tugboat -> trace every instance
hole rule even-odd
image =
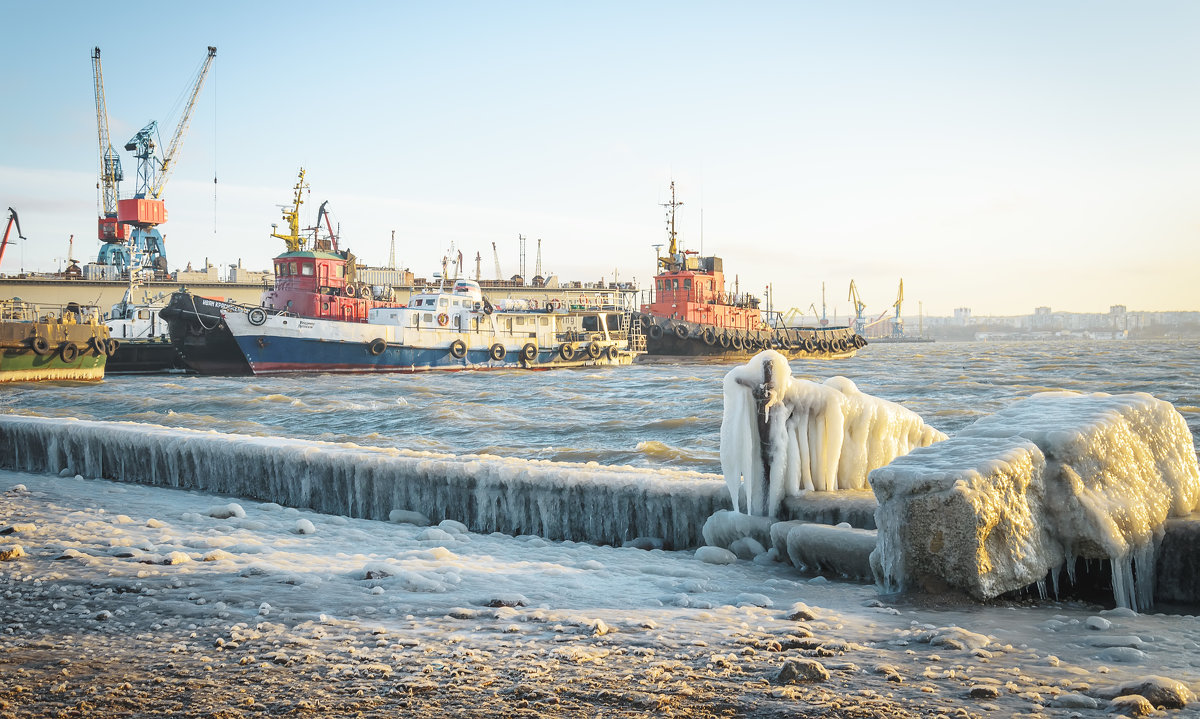
[[[868,343],[866,339],[847,326],[792,327],[767,325],[758,297],[749,294],[726,291],[722,258],[714,256],[701,257],[695,252],[679,248],[675,226],[675,211],[682,203],[676,201],[674,183],[671,183],[671,203],[664,204],[668,209],[669,254],[658,259],[658,274],[648,303],[642,304],[636,318],[645,332],[647,354],[667,356],[703,356],[741,360],[762,350],[775,349],[790,358],[849,358]]]
[[[275,286],[264,293],[259,307],[194,295],[185,288],[173,293],[159,316],[168,322],[170,339],[180,353],[187,368],[204,375],[249,375],[253,372],[230,332],[224,317],[257,309],[281,311],[307,318],[333,319],[352,322],[366,322],[371,308],[390,306],[390,288],[382,288],[379,298],[375,297],[373,288],[355,279],[355,256],[347,250],[339,250],[331,225],[327,237],[320,237],[319,218],[311,239],[301,236],[299,216],[306,184],[301,168],[292,206],[283,208],[283,216],[289,227],[289,234],[272,233],[273,237],[285,240],[286,251],[274,258]]]
[[[629,365],[639,353],[640,335],[632,327],[631,312],[615,306],[581,309],[565,307],[556,300],[547,305],[525,300],[503,300],[494,308],[475,281],[457,278],[450,290],[435,288],[411,296],[408,306],[371,309],[368,323],[296,316],[288,312],[255,307],[248,312],[226,314],[224,320],[255,375],[295,372],[416,372],[438,370],[535,369],[604,365]]]

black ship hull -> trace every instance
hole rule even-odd
[[[159,316],[167,322],[172,344],[178,352],[183,364],[187,369],[203,375],[215,375],[248,376],[252,374],[250,367],[223,320],[222,313],[247,311],[247,306],[193,295],[185,290],[173,293],[165,307],[160,311]]]
[[[646,338],[646,352],[652,356],[684,356],[707,357],[741,360],[752,356],[766,349],[774,349],[790,359],[811,358],[835,359],[851,357],[868,342],[849,327],[820,327],[784,328],[756,331],[732,330],[711,325],[663,318],[643,313],[634,313],[635,320],[641,323],[642,331]]]
[[[149,374],[167,372],[182,372],[187,370],[180,352],[174,343],[153,339],[136,339],[134,340],[119,340],[117,350],[109,357],[106,368],[106,374]]]

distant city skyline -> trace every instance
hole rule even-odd
[[[1200,141],[1199,4],[1189,2],[823,3],[492,3],[348,5],[216,2],[200,6],[140,3],[115,8],[84,2],[12,4],[5,11],[9,35],[0,46],[0,86],[9,109],[0,119],[0,206],[18,210],[27,240],[7,250],[0,272],[59,269],[73,233],[76,259],[94,260],[99,156],[90,55],[101,46],[111,136],[125,166],[124,195],[134,192],[135,160],[120,148],[143,124],[157,119],[165,143],[208,44],[219,48],[167,190],[167,253],[172,269],[212,262],[265,270],[283,245],[269,236],[302,165],[312,189],[302,215],[306,226],[326,199],[347,245],[367,264],[385,265],[394,229],[399,263],[429,277],[454,246],[473,273],[477,252],[490,279],[496,242],[504,275],[517,274],[517,234],[542,242],[545,269],[566,279],[636,279],[645,288],[654,271],[654,245],[665,242],[663,208],[673,179],[680,197],[679,235],[687,248],[723,256],[731,284],[761,295],[770,283],[776,309],[820,307],[821,293],[846,316],[848,283],[854,279],[873,317],[888,308],[904,278],[906,314],[948,315],[964,304],[978,314],[1017,315],[1040,305],[1103,313],[1114,301],[1148,311],[1200,309]],[[158,30],[144,37],[130,18],[144,18]]]

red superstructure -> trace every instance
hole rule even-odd
[[[284,253],[274,258],[275,272],[275,288],[264,293],[262,305],[270,309],[290,312],[300,316],[358,322],[367,322],[369,309],[395,305],[391,302],[373,299],[372,287],[354,280],[353,259],[349,253],[317,250],[311,251],[300,250]]]
[[[720,257],[694,257],[687,253],[678,253],[678,259],[666,263],[667,271],[657,274],[651,302],[641,306],[641,312],[655,317],[691,322],[722,329],[751,331],[764,329],[758,298],[748,295],[739,295],[727,292]]]

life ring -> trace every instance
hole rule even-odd
[[[548,303],[553,310],[557,310],[561,308],[561,303],[559,299],[555,298]]]
[[[489,349],[489,355],[492,360],[499,361],[503,360],[506,355],[506,349],[501,343],[495,343]]]
[[[601,347],[597,341],[592,341],[587,345],[586,350],[588,356],[594,360],[599,358],[602,351]]]
[[[728,349],[731,345],[732,341],[730,336],[727,332],[723,332],[718,338],[718,343],[722,349]]]
[[[708,327],[705,327],[701,334],[701,338],[704,343],[710,346],[716,345],[717,337],[715,329],[711,326]]]
[[[651,324],[648,329],[648,334],[651,339],[659,339],[663,336],[664,332],[663,327],[658,324]]]
[[[257,326],[264,324],[267,318],[267,314],[265,310],[259,306],[250,310],[247,314],[247,319],[250,324]]]
[[[383,338],[375,338],[368,344],[368,350],[371,354],[376,356],[380,355],[385,351],[387,344]]]
[[[43,336],[34,336],[29,339],[29,345],[33,352],[39,356],[43,356],[49,353],[51,350],[50,344],[47,338]]]
[[[67,363],[72,363],[79,357],[79,348],[75,343],[68,341],[63,344],[60,348],[60,352],[62,360]]]
[[[561,358],[566,361],[569,361],[573,359],[575,355],[575,350],[573,345],[569,343],[563,343],[559,348],[558,352]]]
[[[437,316],[437,321],[440,326],[446,326],[449,322],[449,316],[445,313],[439,313]]]
[[[685,324],[681,323],[675,323],[673,330],[676,337],[682,340],[687,338],[689,334],[689,329]]]
[[[534,299],[529,299],[528,304],[529,308],[535,310],[539,308],[538,300]]]
[[[467,349],[466,344],[460,339],[455,339],[449,346],[449,352],[451,356],[457,359],[461,359],[466,355]]]
[[[526,343],[522,348],[520,352],[520,357],[528,362],[534,361],[538,355],[538,347],[532,343]]]
[[[353,298],[357,297],[358,293],[358,288],[352,284],[348,284],[343,287],[343,295],[349,298]]]
[[[116,353],[120,346],[120,341],[114,338],[109,338],[106,343],[105,350],[106,355],[110,357]]]

